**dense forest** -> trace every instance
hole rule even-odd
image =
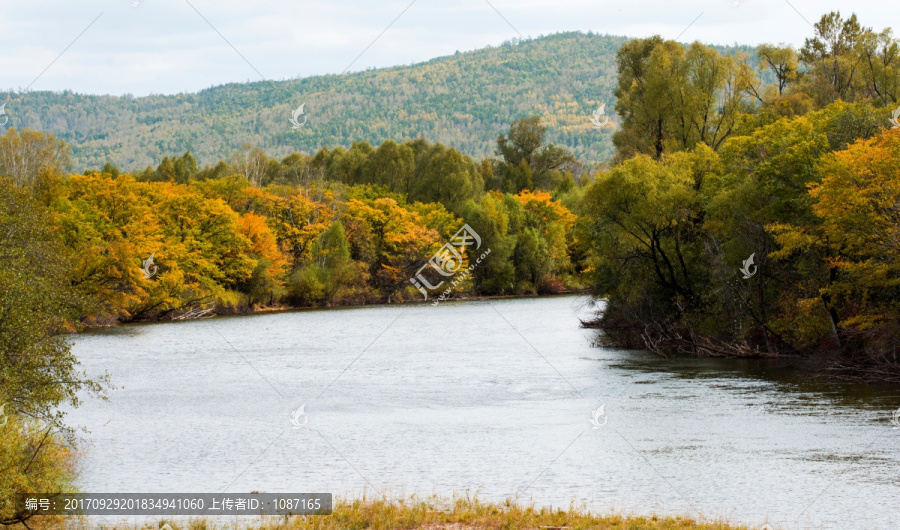
[[[491,250],[491,257],[458,291],[494,294],[557,292],[579,284],[572,258],[575,216],[565,204],[576,204],[581,192],[573,171],[583,178],[586,173],[567,150],[543,142],[545,129],[536,117],[519,121],[497,140],[504,157],[477,162],[454,149],[418,139],[400,144],[388,140],[375,148],[361,141],[348,148],[323,149],[311,156],[294,153],[280,160],[268,158],[259,148],[244,152],[235,166],[223,161],[200,170],[190,152],[164,160],[155,168],[132,176],[108,164],[100,171],[63,175],[56,166],[66,164],[68,145],[42,132],[9,130],[0,140],[0,157],[14,184],[29,186],[70,253],[70,282],[97,305],[85,313],[83,323],[90,325],[153,318],[181,318],[201,311],[222,314],[272,307],[393,302],[423,297],[409,279],[466,222]],[[142,262],[152,256],[153,274],[148,278]]]
[[[685,46],[656,38],[633,40],[618,51],[617,107],[623,126],[614,136],[618,163],[592,181],[579,208],[579,236],[597,294],[609,299],[598,325],[615,344],[648,348],[659,353],[757,357],[799,354],[848,377],[900,380],[900,365],[896,356],[900,325],[898,306],[900,203],[900,112],[900,48],[888,29],[878,33],[861,25],[856,17],[830,13],[815,24],[815,32],[799,51],[787,46],[760,45],[757,56],[777,75],[775,84],[759,85],[747,67],[700,44]]]
[[[412,280],[427,263],[454,261],[452,269],[469,271],[452,284],[452,296],[551,293],[587,288],[607,303],[595,323],[602,341],[664,354],[802,359],[837,377],[899,382],[900,368],[896,355],[900,324],[900,45],[889,30],[875,32],[852,16],[824,15],[800,50],[781,45],[760,45],[750,57],[695,43],[686,45],[656,37],[626,41],[614,52],[615,154],[609,166],[590,164],[557,138],[580,134],[555,118],[524,116],[495,129],[492,155],[474,158],[463,150],[419,137],[326,146],[308,154],[245,146],[201,167],[191,150],[169,151],[153,167],[129,172],[108,161],[99,169],[72,173],[72,146],[48,131],[10,128],[0,139],[0,373],[8,426],[0,432],[0,476],[0,523],[22,520],[8,500],[15,491],[64,491],[72,486],[71,439],[38,425],[59,425],[59,404],[75,404],[80,390],[102,391],[103,383],[79,375],[62,332],[140,319],[182,319],[270,308],[432,300],[447,291],[423,289]],[[517,75],[523,87],[542,86],[556,102],[558,77]],[[448,246],[463,228],[477,235],[478,246]],[[515,46],[484,54],[518,52]],[[537,71],[551,71],[532,57]]]
[[[450,145],[474,158],[492,154],[497,133],[514,121],[534,115],[541,116],[548,129],[548,141],[569,148],[580,160],[594,163],[611,159],[614,119],[602,130],[594,130],[587,117],[602,103],[611,109],[616,78],[615,53],[627,38],[573,32],[532,39],[511,41],[499,46],[437,58],[421,64],[283,81],[264,81],[216,86],[194,94],[152,95],[147,97],[82,95],[69,92],[0,92],[11,127],[51,132],[70,145],[76,169],[99,168],[108,161],[128,170],[157,164],[164,156],[190,150],[201,164],[215,164],[247,144],[263,148],[268,155],[281,158],[293,152],[312,153],[324,147],[348,147],[361,140],[376,145],[390,139],[399,143],[418,138]],[[292,129],[289,117],[303,103],[306,122],[300,129]],[[752,53],[751,47],[732,47],[722,51]]]

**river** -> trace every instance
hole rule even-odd
[[[68,424],[86,427],[80,485],[87,492],[332,492],[339,496],[476,495],[485,500],[517,499],[549,506],[585,505],[591,510],[715,517],[756,528],[767,522],[775,528],[900,528],[900,430],[891,426],[892,411],[900,407],[900,389],[819,381],[773,362],[706,359],[665,359],[646,352],[592,347],[595,330],[580,329],[578,318],[591,308],[586,297],[558,297],[280,312],[197,321],[129,325],[77,335],[72,349],[89,375],[107,371],[116,387],[106,401],[90,398],[68,416]]]

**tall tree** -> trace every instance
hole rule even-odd
[[[503,156],[498,168],[503,180],[499,186],[506,192],[515,193],[525,189],[532,189],[536,187],[544,189],[554,189],[563,178],[562,169],[575,165],[575,157],[566,149],[550,144],[545,144],[544,140],[547,130],[541,123],[540,117],[533,116],[515,121],[507,133],[499,135],[497,141],[497,154]],[[493,170],[488,173],[493,178]]]
[[[65,414],[57,408],[62,405],[78,406],[80,391],[101,391],[98,382],[88,380],[77,368],[78,364],[63,334],[73,326],[84,299],[69,283],[70,259],[56,232],[47,224],[47,214],[33,200],[29,191],[12,185],[9,179],[0,178],[0,293],[0,388],[0,404],[3,421],[0,434],[0,526],[26,522],[29,514],[15,511],[12,501],[16,493],[31,491],[73,491],[73,432],[62,423]]]
[[[247,178],[251,184],[258,187],[262,185],[268,163],[268,158],[260,147],[255,147],[248,143],[245,143],[239,152],[233,153],[232,158],[231,165]]]
[[[696,42],[686,48],[677,42],[652,37],[648,39],[637,39],[628,43],[617,52],[617,63],[619,67],[616,110],[622,117],[622,129],[615,134],[613,140],[617,148],[617,160],[623,160],[635,154],[648,154],[658,159],[666,152],[691,149],[698,143],[703,143],[717,150],[732,133],[739,115],[745,109],[749,90],[756,81],[752,73],[745,65],[742,57],[722,56],[713,48]]]
[[[770,70],[776,75],[776,85],[779,96],[782,95],[790,83],[795,82],[798,74],[798,53],[789,45],[782,45],[778,46],[769,44],[762,44],[757,47],[756,52],[761,64],[762,68]]]
[[[196,160],[189,150],[183,156],[175,160],[173,166],[175,181],[181,184],[187,184],[199,171],[199,170]]]
[[[809,69],[810,92],[822,106],[839,99],[851,101],[858,96],[862,85],[860,71],[862,64],[862,56],[859,48],[871,31],[860,24],[855,14],[846,19],[842,18],[839,11],[826,14],[815,24],[815,36],[806,39],[799,55]]]
[[[860,41],[859,50],[862,56],[862,72],[864,79],[866,95],[876,102],[883,105],[897,103],[900,98],[900,45],[893,36],[892,31],[888,28],[879,33],[867,32]]]
[[[34,185],[40,173],[49,170],[56,173],[64,173],[69,169],[71,148],[62,140],[57,140],[54,135],[38,131],[23,129],[20,134],[15,128],[10,128],[0,139],[0,176],[9,176],[16,186]]]

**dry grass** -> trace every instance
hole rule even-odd
[[[553,529],[632,530],[652,529],[657,530],[753,530],[743,526],[732,526],[722,521],[712,520],[699,521],[679,516],[656,516],[594,515],[574,507],[567,510],[538,508],[509,501],[497,505],[470,499],[457,499],[450,503],[434,498],[423,500],[415,498],[395,501],[364,500],[338,501],[331,516],[264,517],[243,525],[212,519],[203,519],[187,522],[165,521],[139,526],[131,525],[102,527],[108,529],[119,528],[133,530],[158,529],[168,522],[174,530],[210,530],[216,528],[232,528],[268,530],[388,530],[398,529],[421,530],[549,530]]]

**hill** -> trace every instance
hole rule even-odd
[[[569,147],[582,162],[598,162],[611,158],[615,116],[605,129],[595,130],[589,120],[592,111],[604,103],[608,114],[614,116],[615,54],[627,37],[571,32],[525,40],[439,58],[422,63],[340,75],[317,76],[293,80],[226,84],[195,93],[138,97],[49,92],[0,93],[0,101],[7,101],[8,126],[49,131],[72,145],[75,170],[102,166],[107,160],[126,170],[159,163],[162,157],[191,150],[201,165],[216,163],[248,143],[261,147],[271,156],[281,157],[293,151],[312,152],[324,146],[349,145],[356,140],[377,144],[388,139],[399,141],[420,137],[449,145],[477,158],[494,152],[496,137],[516,119],[539,114],[548,129],[548,141]],[[288,118],[302,102],[307,121],[300,129],[292,129]],[[722,49],[750,51],[744,47]]]

